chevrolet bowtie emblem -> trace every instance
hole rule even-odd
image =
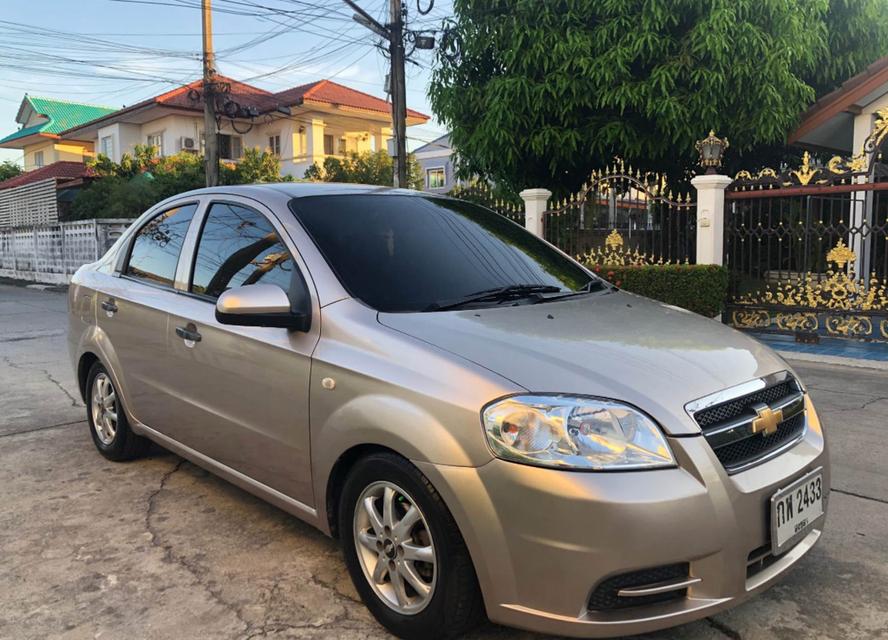
[[[755,434],[762,433],[763,437],[774,434],[777,430],[779,425],[783,420],[783,415],[781,409],[774,411],[766,405],[763,404],[752,407],[756,412],[757,416],[752,423],[752,432]]]

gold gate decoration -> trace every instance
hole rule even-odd
[[[605,240],[604,246],[594,247],[584,254],[577,256],[578,261],[584,264],[594,266],[629,266],[662,265],[671,264],[671,261],[652,255],[640,252],[636,249],[631,249],[626,246],[623,236],[614,228]]]
[[[807,272],[801,280],[786,282],[776,286],[769,285],[762,291],[741,297],[736,303],[750,306],[775,305],[786,307],[799,307],[798,311],[777,311],[774,319],[780,330],[814,332],[820,328],[820,321],[816,308],[831,312],[823,323],[827,333],[848,337],[867,337],[872,334],[875,320],[868,316],[866,312],[888,312],[888,283],[872,274],[869,281],[857,278],[852,265],[857,259],[856,254],[840,239],[827,255],[827,261],[836,266],[826,271],[825,278]],[[744,328],[767,328],[771,323],[769,311],[761,309],[738,309],[732,313],[732,325]],[[878,322],[878,330],[884,338],[888,338],[888,319],[883,319]]]

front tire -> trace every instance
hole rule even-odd
[[[98,361],[92,365],[87,376],[86,392],[88,421],[93,442],[100,453],[106,458],[113,461],[126,461],[145,455],[150,444],[148,440],[135,434],[131,429],[119,394],[106,368]]]
[[[422,473],[406,460],[393,454],[379,453],[360,460],[351,471],[343,489],[338,516],[340,539],[347,566],[353,582],[362,599],[378,621],[396,636],[409,640],[432,640],[459,637],[477,625],[484,617],[483,603],[472,563],[458,528],[442,499]]]

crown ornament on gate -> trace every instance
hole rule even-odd
[[[576,257],[581,263],[595,267],[600,266],[635,266],[672,264],[671,261],[627,247],[624,238],[616,229],[612,229],[606,238],[603,246],[594,247],[584,254]],[[685,260],[685,264],[689,261]]]

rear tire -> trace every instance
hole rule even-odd
[[[132,432],[121,398],[106,368],[98,361],[92,365],[87,376],[86,389],[87,416],[91,436],[98,451],[106,458],[113,461],[126,461],[145,455],[150,445],[150,441]]]
[[[377,453],[358,461],[346,479],[338,509],[339,536],[346,563],[354,585],[374,617],[393,634],[407,640],[434,640],[460,637],[484,620],[484,606],[471,558],[455,522],[444,502],[426,477],[408,461],[394,454]]]

